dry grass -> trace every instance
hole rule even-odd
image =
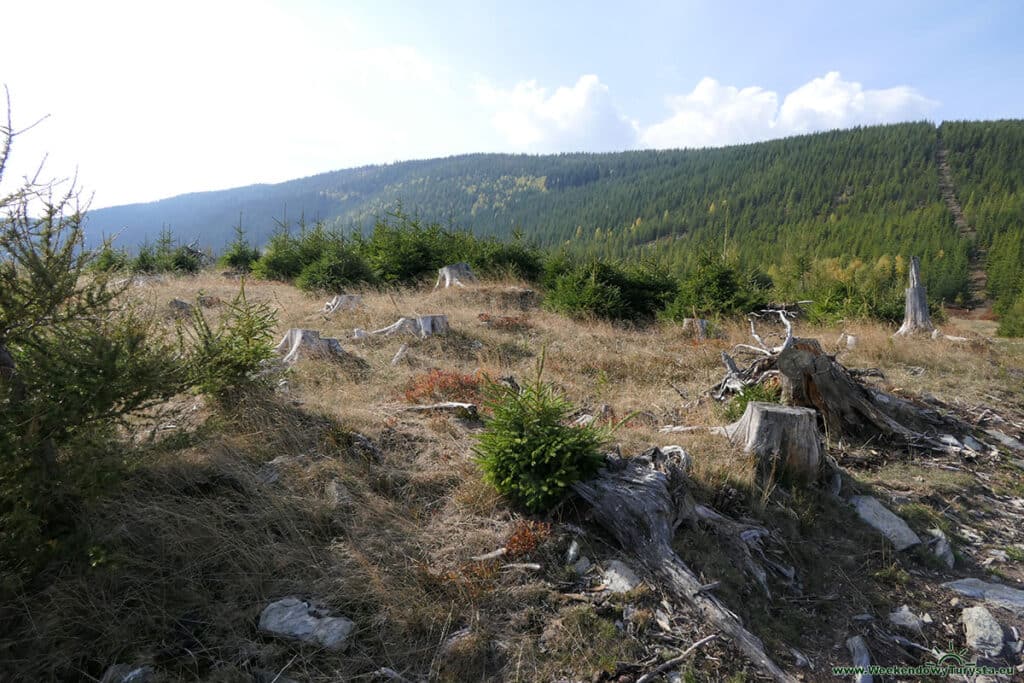
[[[784,642],[826,661],[840,664],[843,633],[819,627],[861,611],[883,610],[901,591],[873,577],[894,562],[877,538],[859,528],[849,512],[821,496],[757,487],[749,460],[721,438],[703,432],[664,434],[662,424],[721,425],[721,407],[701,395],[722,376],[720,352],[750,338],[744,323],[722,323],[723,338],[696,343],[668,324],[636,329],[599,322],[575,322],[533,307],[524,312],[522,297],[505,293],[520,282],[489,283],[468,290],[364,292],[364,308],[323,316],[322,301],[284,284],[247,281],[246,295],[278,309],[280,334],[290,327],[312,328],[337,338],[368,365],[364,373],[330,362],[304,361],[288,373],[288,394],[242,402],[226,414],[205,411],[205,427],[139,447],[137,468],[123,490],[87,516],[96,539],[98,563],[48,576],[49,584],[5,607],[6,619],[19,627],[0,654],[15,680],[97,679],[112,662],[153,662],[168,680],[248,681],[259,670],[307,681],[360,680],[379,667],[446,681],[540,681],[564,675],[579,678],[641,654],[642,628],[626,639],[615,630],[623,607],[566,606],[560,588],[576,591],[561,565],[567,539],[560,520],[582,523],[570,507],[557,511],[551,531],[524,518],[483,483],[470,455],[476,426],[450,417],[410,414],[400,398],[430,369],[466,376],[533,378],[542,348],[546,350],[545,379],[557,384],[581,410],[593,413],[606,404],[620,426],[614,438],[625,455],[677,442],[694,455],[694,495],[727,514],[763,519],[784,538],[789,560],[805,578],[805,600],[770,602],[750,593],[750,582],[723,551],[721,541],[696,528],[679,536],[680,553],[708,580],[721,579],[730,604],[781,648]],[[1024,414],[1018,393],[1024,386],[1024,348],[1008,343],[895,340],[887,328],[851,323],[859,346],[838,356],[845,365],[882,368],[887,388],[913,394],[926,392],[963,407],[1001,402],[1005,413]],[[357,621],[354,644],[345,654],[329,653],[262,636],[255,627],[260,610],[269,600],[291,594],[314,599]],[[173,297],[194,301],[199,293],[231,301],[239,283],[206,273],[193,278],[163,278],[133,287],[132,297],[172,326],[166,303]],[[351,340],[353,328],[378,329],[403,315],[448,314],[453,333],[446,337]],[[946,495],[965,482],[902,462],[890,481],[871,473],[857,486],[913,487],[917,496]],[[511,543],[524,561],[542,562],[542,572],[511,572],[469,559]],[[711,681],[744,669],[742,659],[705,660]],[[818,337],[829,347],[843,330],[797,326],[798,335]],[[479,314],[528,320],[528,325],[483,325]],[[599,542],[589,546],[592,559],[615,557],[616,550]],[[392,357],[403,342],[411,349],[405,360],[392,366]],[[463,628],[470,635],[449,642]]]

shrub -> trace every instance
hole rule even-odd
[[[696,268],[681,281],[677,295],[666,307],[662,314],[665,319],[679,321],[689,317],[709,317],[721,314],[734,314],[752,310],[764,304],[764,292],[755,288],[754,283],[741,277],[739,271],[724,258],[707,253],[699,258]]]
[[[404,393],[405,400],[412,403],[429,402],[454,401],[474,403],[479,401],[481,377],[477,375],[469,375],[435,368],[414,378],[410,381]]]
[[[596,260],[586,264],[568,267],[560,274],[554,275],[557,271],[566,268],[563,256],[548,261],[546,280],[554,282],[544,302],[549,309],[575,317],[594,317],[613,320],[639,320],[653,317],[677,291],[677,283],[664,271],[649,265],[620,266]]]
[[[594,475],[602,464],[603,458],[599,449],[609,436],[607,428],[591,426],[578,427],[565,425],[571,410],[571,404],[555,387],[542,381],[539,371],[536,380],[519,390],[494,382],[485,387],[486,406],[493,412],[474,449],[486,481],[517,504],[537,513],[549,509],[563,497],[574,482]]]
[[[384,283],[391,284],[412,285],[445,264],[448,257],[457,255],[460,250],[453,248],[457,240],[446,234],[439,225],[434,224],[424,227],[417,218],[410,217],[399,210],[377,221],[371,236],[360,243],[361,252],[372,269],[375,276]]]
[[[111,284],[105,272],[85,273],[94,266],[97,254],[84,248],[82,213],[77,208],[78,197],[73,187],[62,195],[53,185],[28,182],[0,199],[0,593],[15,589],[48,561],[67,557],[84,548],[77,540],[81,504],[113,486],[124,456],[113,444],[117,426],[128,416],[156,403],[181,389],[181,380],[172,346],[156,333],[154,320],[138,316],[116,300],[123,290]],[[0,148],[7,150],[15,133],[0,127]]]
[[[1021,294],[1016,301],[1006,312],[1002,317],[997,332],[998,335],[1006,337],[1024,337],[1024,294]]]
[[[271,307],[264,303],[254,303],[246,299],[243,285],[235,299],[224,307],[217,329],[212,328],[206,319],[201,305],[193,307],[193,317],[188,332],[193,342],[188,364],[190,383],[218,400],[229,399],[241,391],[266,381],[267,375],[261,372],[267,360],[273,357],[272,336],[276,321],[276,315]],[[182,347],[187,347],[183,334]]]
[[[739,419],[745,411],[749,402],[764,402],[779,403],[781,396],[781,387],[776,383],[759,383],[746,386],[727,403],[722,416],[729,422],[733,422]]]
[[[246,237],[240,221],[239,225],[235,227],[235,239],[229,244],[227,249],[217,262],[220,267],[229,268],[236,272],[247,273],[251,271],[253,264],[261,257],[258,249],[250,245]]]
[[[342,293],[352,285],[371,282],[374,278],[373,273],[364,259],[352,250],[340,245],[333,245],[328,246],[318,259],[304,267],[295,281],[297,287],[306,291],[323,291],[331,293]]]
[[[115,249],[108,241],[102,246],[89,266],[90,270],[106,273],[120,271],[127,269],[130,263],[130,259],[127,252],[122,249]]]

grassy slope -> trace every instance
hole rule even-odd
[[[649,590],[610,600],[599,599],[561,565],[569,537],[562,523],[587,524],[572,504],[555,511],[553,533],[520,560],[542,563],[543,571],[500,571],[500,563],[473,563],[469,557],[503,546],[523,518],[483,484],[470,458],[473,428],[452,417],[409,414],[402,395],[412,380],[431,368],[529,378],[541,349],[547,347],[546,378],[560,385],[582,410],[607,404],[619,417],[639,413],[615,435],[623,454],[653,446],[680,443],[694,455],[696,495],[728,515],[759,518],[779,533],[804,585],[800,595],[778,588],[770,601],[730,562],[720,540],[699,529],[681,529],[678,551],[707,581],[722,580],[719,593],[767,643],[777,661],[792,669],[792,646],[816,663],[811,679],[829,680],[826,667],[846,663],[845,637],[870,628],[850,617],[867,612],[880,619],[903,602],[936,618],[919,640],[938,647],[963,640],[947,598],[935,585],[947,577],[999,572],[1010,580],[1023,578],[1024,529],[1003,529],[995,500],[1024,497],[1024,477],[1006,461],[988,455],[967,463],[866,451],[832,451],[862,487],[889,501],[895,493],[918,532],[937,523],[950,531],[963,557],[955,572],[939,571],[924,554],[896,554],[844,509],[817,492],[763,491],[754,486],[746,458],[716,436],[658,433],[660,424],[721,424],[720,409],[704,400],[685,409],[675,386],[693,401],[722,375],[718,352],[749,337],[743,325],[724,323],[725,338],[698,343],[683,338],[676,327],[625,329],[602,323],[578,323],[538,310],[501,310],[501,282],[466,291],[367,293],[365,310],[322,317],[319,302],[284,284],[247,283],[249,298],[270,301],[279,309],[281,328],[308,327],[336,337],[369,364],[366,369],[307,360],[288,376],[287,394],[248,401],[224,415],[194,397],[179,397],[154,424],[175,425],[155,432],[138,425],[137,466],[122,490],[86,516],[97,540],[96,567],[79,567],[47,577],[47,585],[4,611],[20,625],[0,643],[0,672],[15,680],[89,680],[113,662],[153,662],[166,680],[250,681],[260,671],[313,681],[356,680],[385,665],[408,675],[451,681],[588,679],[595,671],[644,660],[669,645],[684,646],[711,632],[685,610],[678,610],[670,635],[660,634],[655,614],[660,596]],[[850,325],[861,343],[840,359],[851,367],[881,367],[891,388],[912,394],[928,392],[962,407],[992,406],[1007,419],[1023,422],[1024,350],[1018,342],[956,344],[896,339],[880,326]],[[259,635],[255,624],[266,602],[291,593],[314,598],[357,621],[353,646],[344,654],[328,653]],[[347,341],[354,326],[373,330],[411,313],[448,313],[454,333],[429,340],[375,339],[356,345]],[[200,290],[228,300],[238,284],[206,275],[137,285],[133,295],[160,315],[171,297],[193,299]],[[690,670],[696,680],[753,680],[753,673],[727,643],[717,642],[696,653]],[[526,317],[526,330],[508,331],[482,327],[476,315],[483,312]],[[597,561],[621,557],[593,528],[584,541],[584,554]],[[977,565],[989,548],[1008,550],[1014,559],[985,570]],[[875,661],[898,663],[904,656],[871,640]],[[392,367],[390,359],[404,340],[412,349],[408,361]],[[841,330],[797,328],[830,344]],[[284,455],[277,481],[267,481],[268,461]],[[961,541],[967,527],[985,539],[976,549]],[[619,633],[625,603],[640,609]],[[380,451],[364,448],[352,433],[368,436]],[[452,634],[468,627],[470,635],[447,644]]]

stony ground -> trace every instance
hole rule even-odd
[[[774,556],[796,571],[789,580],[773,575],[765,591],[737,559],[731,541],[700,525],[679,528],[674,549],[795,679],[832,681],[831,667],[851,664],[847,640],[862,635],[873,663],[893,666],[932,663],[947,650],[1020,673],[1024,604],[1006,596],[959,593],[944,584],[968,578],[1024,590],[1024,454],[1005,447],[942,454],[899,451],[833,439],[829,451],[845,472],[841,498],[817,487],[758,486],[748,456],[708,430],[664,433],[665,426],[709,427],[726,423],[725,409],[705,394],[723,375],[719,352],[751,339],[745,323],[719,323],[714,339],[697,341],[666,325],[637,328],[573,321],[545,312],[512,281],[446,291],[364,292],[362,306],[326,315],[323,302],[281,283],[246,282],[246,295],[276,307],[281,329],[308,328],[339,340],[349,359],[303,359],[285,373],[275,393],[219,408],[194,395],[178,397],[134,429],[133,471],[122,489],[86,515],[97,545],[93,566],[61,570],[16,604],[3,607],[21,626],[0,643],[0,670],[14,680],[111,680],[145,666],[154,680],[269,681],[405,680],[486,681],[634,681],[716,631],[682,604],[674,604],[591,520],[583,503],[570,499],[546,517],[530,517],[512,507],[483,482],[471,454],[481,422],[463,411],[413,411],[413,405],[448,400],[479,402],[480,377],[531,379],[543,354],[545,379],[560,387],[584,416],[619,424],[609,448],[629,457],[655,446],[681,445],[693,459],[692,490],[697,500],[736,520],[744,519],[772,530]],[[1024,427],[1024,348],[1019,341],[992,341],[984,321],[943,324],[945,333],[970,337],[968,342],[892,339],[890,330],[866,323],[819,330],[797,322],[798,335],[818,338],[847,367],[881,369],[880,387],[954,413],[979,427],[1021,439]],[[237,293],[240,282],[208,275],[147,280],[132,286],[132,300],[175,325],[169,300],[203,301],[211,318]],[[702,644],[657,680],[754,681],[761,675],[720,635]],[[845,498],[870,495],[905,521],[923,542],[901,551],[860,519]],[[447,314],[450,332],[426,340],[404,335],[353,340],[353,329],[377,330],[404,316]],[[287,625],[289,610],[299,610],[314,643],[273,634]],[[951,545],[952,568],[937,553],[940,533]],[[836,342],[842,332],[857,336],[852,350]]]

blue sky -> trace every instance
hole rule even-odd
[[[47,153],[50,175],[77,175],[97,207],[259,182],[274,182],[339,168],[469,152],[548,152],[718,146],[854,125],[912,120],[1016,118],[1024,117],[1024,2],[480,2],[376,2],[181,0],[174,2],[62,2],[39,0],[5,9],[5,39],[0,45],[0,81],[10,87],[16,125],[50,114],[44,123],[18,140],[8,179],[33,167]]]

